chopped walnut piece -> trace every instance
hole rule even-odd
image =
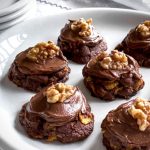
[[[92,79],[89,75],[86,79],[86,81],[89,81],[87,82],[92,81]]]
[[[144,37],[150,37],[150,20],[148,20],[144,22],[143,23],[138,25],[136,29],[136,31],[142,35]]]
[[[90,123],[91,122],[93,117],[92,114],[85,114],[79,113],[79,118],[82,124],[86,124],[85,125]]]
[[[91,18],[87,20],[83,19],[85,18],[81,18],[78,20],[71,20],[70,23],[70,27],[72,31],[78,32],[79,36],[83,37],[87,37],[91,35],[92,33],[91,25],[92,23],[92,19]]]
[[[109,56],[108,52],[106,51],[100,51],[99,55],[97,57],[97,61],[100,61],[104,59],[104,58]]]
[[[104,85],[107,90],[111,90],[117,87],[119,83],[117,82],[111,82],[113,83],[108,83]]]
[[[146,130],[149,125],[150,127],[150,102],[147,100],[139,98],[137,98],[133,103],[133,104],[128,110],[129,114],[135,119],[137,119],[137,123],[139,127],[139,130],[144,131]]]
[[[106,54],[108,52],[104,52],[100,53],[98,57],[98,61],[101,67],[105,69],[113,69],[120,70],[125,68],[128,64],[128,60],[125,54],[121,52],[120,52],[117,50],[113,50],[110,55]]]
[[[47,59],[55,57],[57,55],[59,55],[60,48],[53,43],[52,41],[47,41],[49,42],[43,42],[39,43],[30,49],[29,50],[26,56],[28,58],[33,61],[38,63],[39,61],[43,61]]]
[[[75,90],[75,87],[71,86],[72,85],[67,85],[63,83],[58,83],[56,84],[51,86],[51,87],[46,90],[45,94],[47,98],[47,102],[50,103],[63,102],[71,96],[72,96]]]
[[[55,133],[54,133],[49,136],[48,137],[47,141],[50,142],[56,141],[57,139],[57,137]]]

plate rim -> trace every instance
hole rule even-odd
[[[0,10],[0,17],[2,17],[6,15],[10,15],[9,14],[19,10],[20,9],[26,5],[27,5],[29,0],[18,0],[18,1],[14,3],[8,7],[4,8]]]
[[[21,9],[20,9],[17,11],[13,12],[10,14],[0,17],[0,25],[9,21],[13,21],[12,20],[17,18],[23,15],[29,11],[30,11],[30,8],[31,10],[33,3],[35,6],[35,2],[34,1],[36,0],[31,0],[30,2]]]
[[[3,31],[5,29],[10,28],[10,27],[15,25],[15,24],[19,23],[24,20],[28,18],[26,17],[30,17],[28,16],[35,14],[36,9],[36,5],[35,4],[33,0],[33,5],[25,5],[28,6],[26,11],[24,12],[22,12],[24,13],[20,15],[20,14],[16,17],[12,19],[5,22],[0,23],[0,31]]]
[[[18,28],[18,27],[26,24],[31,21],[35,21],[39,19],[40,18],[46,18],[50,16],[65,15],[71,13],[79,12],[90,11],[111,11],[116,12],[114,11],[118,12],[131,13],[137,14],[141,14],[145,15],[150,16],[150,13],[145,11],[134,10],[128,9],[116,8],[100,7],[90,7],[88,8],[80,8],[69,10],[64,10],[64,12],[57,12],[54,14],[49,14],[42,16],[38,17],[40,16],[36,17],[36,15],[34,18],[27,20],[26,21],[16,25],[6,30],[5,30],[1,33],[0,40],[1,42],[1,38],[3,34],[4,35],[10,32],[16,28]]]

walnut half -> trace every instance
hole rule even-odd
[[[71,20],[70,23],[70,27],[72,31],[78,32],[79,36],[83,37],[87,37],[91,35],[92,33],[91,25],[92,23],[92,19],[91,18],[87,20],[83,19],[85,18],[81,18],[78,20]]]
[[[129,114],[135,119],[137,119],[137,123],[139,127],[140,132],[141,131],[145,131],[146,130],[149,125],[150,127],[150,102],[147,100],[139,98],[137,98],[134,102],[132,106],[128,109]]]
[[[100,65],[103,69],[107,69],[120,70],[124,69],[128,64],[128,60],[125,54],[121,52],[118,51],[118,50],[115,50],[111,51],[111,54],[107,54],[106,56],[107,51],[106,53],[105,51],[100,53],[98,57],[98,60]],[[103,59],[102,57],[103,55]]]
[[[79,115],[79,119],[82,124],[86,125],[90,123],[93,119],[93,115],[91,113],[87,114],[86,113],[84,114],[80,112]]]
[[[29,50],[26,56],[28,58],[33,61],[38,63],[39,61],[43,61],[49,58],[53,58],[54,56],[59,55],[60,48],[53,43],[52,41],[47,41],[49,42],[43,42],[39,43],[30,49]]]
[[[51,87],[46,90],[45,94],[47,98],[47,102],[50,103],[63,102],[71,96],[72,96],[75,90],[75,87],[71,86],[72,85],[67,85],[63,83],[58,83],[56,84],[51,86]]]
[[[143,22],[143,23],[138,25],[136,29],[136,32],[140,33],[143,37],[150,37],[150,20],[147,20]]]

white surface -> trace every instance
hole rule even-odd
[[[12,15],[11,15],[8,17],[5,18],[9,20],[8,21],[1,23],[0,23],[0,30],[3,30],[8,28],[20,22],[26,20],[24,19],[29,18],[35,13],[36,9],[36,2],[37,1],[33,0],[32,1],[31,0],[29,4],[28,4],[26,9],[27,9],[26,11],[24,9],[25,7],[24,8],[20,10],[20,12],[16,12],[16,14]],[[0,17],[0,22],[1,22],[1,18]],[[26,12],[22,12],[24,13],[21,12],[24,11]],[[23,14],[19,14],[21,13],[22,13]],[[11,19],[12,18],[14,19]]]
[[[102,7],[119,8],[124,8],[135,9],[145,11],[149,11],[150,13],[150,0],[37,0],[40,1],[43,3],[48,4],[52,6],[57,6],[55,7],[65,9],[69,10],[68,9],[78,8],[95,7]]]
[[[2,9],[0,9],[0,16],[2,16],[7,15],[16,11],[24,7],[28,2],[28,0],[17,0],[14,2],[10,4],[12,5],[5,5],[8,6]],[[1,2],[6,3],[8,2],[4,2],[8,0],[6,0]]]
[[[31,0],[21,9],[19,9],[19,10],[7,15],[0,17],[0,25],[1,27],[1,23],[7,22],[20,17],[26,13],[31,9],[32,9],[33,6],[35,6],[35,0]]]
[[[150,0],[112,0],[118,3],[122,4],[126,6],[128,6],[135,9],[139,10],[146,11],[150,12]]]
[[[1,0],[0,3],[1,1],[0,9],[4,9],[4,8],[8,7],[17,1],[18,0],[6,0],[8,1],[4,0]]]
[[[26,134],[21,126],[18,121],[18,113],[24,103],[28,101],[34,94],[18,87],[8,80],[7,75],[8,70],[13,60],[17,53],[41,41],[45,41],[52,40],[56,42],[61,28],[62,28],[68,19],[75,19],[81,17],[88,18],[92,17],[95,27],[99,32],[107,41],[109,50],[112,50],[124,37],[132,27],[141,22],[145,20],[150,18],[150,14],[128,10],[110,9],[79,9],[81,10],[70,11],[60,14],[54,16],[50,16],[39,18],[25,22],[12,28],[1,34],[0,39],[0,51],[4,49],[11,49],[11,51],[16,51],[10,57],[6,65],[1,78],[0,89],[0,116],[1,120],[0,127],[0,137],[1,141],[0,146],[6,150],[48,150],[105,150],[102,144],[100,125],[102,121],[106,115],[110,110],[116,108],[120,104],[127,101],[125,100],[117,99],[116,101],[110,102],[100,101],[99,99],[92,97],[88,91],[85,87],[83,83],[82,71],[83,65],[81,65],[70,62],[69,65],[71,68],[71,73],[67,82],[69,84],[75,85],[79,87],[82,91],[86,97],[91,106],[93,112],[95,116],[95,123],[93,132],[86,140],[79,142],[71,144],[62,144],[58,142],[51,143],[47,143],[37,140],[30,139]],[[150,82],[149,76],[150,70],[143,68],[141,70],[145,83],[144,88],[136,95],[145,98],[150,98],[149,88]]]

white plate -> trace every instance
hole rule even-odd
[[[85,87],[83,83],[82,71],[83,65],[81,65],[70,62],[69,65],[71,69],[70,79],[66,83],[78,86],[83,92],[91,106],[93,112],[95,116],[95,120],[94,131],[88,138],[83,141],[70,144],[62,144],[58,142],[50,143],[45,143],[41,141],[37,140],[30,139],[26,134],[23,129],[20,125],[18,121],[18,114],[23,104],[29,100],[33,94],[33,93],[17,87],[11,82],[7,79],[7,74],[9,67],[17,53],[41,41],[52,40],[56,42],[61,28],[62,28],[68,19],[74,19],[82,17],[87,18],[93,18],[93,20],[95,27],[107,41],[109,50],[112,50],[123,38],[128,32],[132,28],[137,24],[145,20],[150,18],[150,14],[128,10],[114,9],[81,9],[73,11],[69,11],[62,14],[58,14],[54,16],[49,16],[28,21],[21,24],[17,26],[12,28],[0,36],[0,52],[4,47],[6,50],[11,49],[16,51],[10,56],[8,61],[4,70],[3,71],[3,75],[1,79],[0,102],[0,116],[1,120],[0,127],[0,138],[1,142],[0,145],[6,150],[10,150],[14,149],[21,150],[51,150],[105,150],[105,149],[102,143],[102,138],[100,126],[101,122],[109,111],[115,108],[120,104],[127,101],[122,99],[117,99],[116,101],[110,102],[100,101],[99,99],[92,97],[88,91]],[[141,70],[143,77],[145,81],[145,87],[135,96],[140,96],[144,98],[150,98],[149,88],[150,82],[149,76],[150,70],[143,68]]]
[[[20,22],[25,20],[26,19],[31,17],[31,15],[32,17],[36,10],[36,4],[35,6],[36,2],[35,0],[31,2],[33,3],[30,5],[29,6],[28,11],[20,16],[18,17],[3,23],[0,23],[0,30],[3,30],[8,28],[18,23],[20,23]]]
[[[9,0],[8,2],[4,2],[8,0],[6,0],[3,2],[3,1],[1,2],[5,3],[3,7],[2,8],[1,10],[0,8],[0,17],[3,16],[7,15],[16,11],[24,7],[29,1],[30,0]]]
[[[1,0],[0,10],[1,9],[3,9],[10,6],[11,5],[17,1],[15,0],[6,0],[8,1],[4,0]]]
[[[4,22],[12,21],[12,20],[20,17],[26,13],[31,9],[32,9],[32,8],[35,4],[35,0],[30,0],[27,5],[26,5],[21,9],[19,9],[19,10],[7,15],[0,17],[0,26],[1,24],[2,23],[6,23]]]

